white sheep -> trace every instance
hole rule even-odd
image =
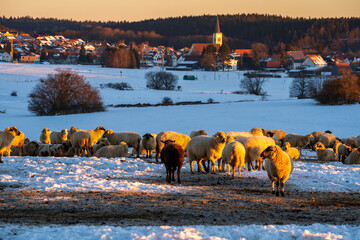
[[[147,133],[142,136],[141,144],[141,148],[145,150],[146,157],[149,158],[152,156],[152,150],[153,152],[156,148],[156,138],[157,134],[149,133]]]
[[[158,161],[161,151],[162,150],[164,146],[164,142],[167,140],[171,140],[176,142],[178,144],[185,150],[191,138],[187,135],[172,131],[163,131],[165,132],[160,132],[156,137],[156,161]]]
[[[228,138],[231,137],[235,138],[236,139],[240,137],[252,137],[253,135],[249,132],[227,132],[226,135]]]
[[[350,155],[345,159],[344,164],[350,165],[351,164],[360,164],[360,148],[358,148],[358,149],[350,153]]]
[[[285,142],[284,152],[285,152],[293,159],[298,159],[300,156],[298,149],[295,148],[291,146],[292,145],[288,142]]]
[[[354,137],[347,137],[349,138],[345,138],[342,142],[347,145],[351,146],[353,148],[357,147],[356,146],[356,138]]]
[[[274,184],[276,183],[276,196],[279,196],[279,184],[281,189],[281,196],[285,196],[285,183],[288,179],[293,170],[294,166],[293,159],[278,146],[274,145],[275,146],[270,146],[265,149],[261,154],[261,158],[266,159],[265,164],[265,168],[268,176],[272,183],[272,194],[275,194]]]
[[[191,137],[189,138],[192,138],[196,136],[202,135],[207,136],[207,134],[205,130],[195,130],[191,132],[189,136]]]
[[[135,132],[125,132],[115,133],[113,130],[109,129],[103,134],[103,137],[107,138],[112,145],[118,145],[122,142],[124,142],[129,146],[127,147],[131,147],[135,149],[137,153],[137,157],[139,157],[140,151],[141,142],[141,138],[139,134]]]
[[[336,139],[336,136],[334,134],[330,133],[326,133],[320,137],[319,142],[321,142],[326,148],[333,147],[333,145]]]
[[[257,169],[260,170],[261,165],[264,169],[263,161],[260,157],[261,152],[265,150],[268,146],[275,145],[275,141],[271,138],[264,136],[254,136],[249,138],[244,142],[245,151],[246,151],[245,157],[245,161],[248,165],[248,170],[251,171],[251,166],[254,171],[256,169],[255,168],[253,164],[254,161],[256,161]]]
[[[345,144],[341,144],[338,148],[337,160],[340,161],[342,161],[344,164],[344,161],[349,154],[353,151],[353,148],[350,146]]]
[[[315,144],[314,148],[317,154],[317,159],[320,161],[335,161],[335,154],[332,148],[325,148],[324,144],[320,142],[319,142]]]
[[[274,130],[268,130],[264,136],[269,136],[267,135],[270,131],[270,133],[276,134],[275,135],[280,143],[281,143],[281,146],[285,145],[284,144],[284,140],[286,135],[287,135],[286,131],[280,129],[276,129]]]
[[[254,136],[263,136],[263,132],[262,129],[258,128],[252,128],[249,132]]]
[[[104,157],[109,158],[126,157],[128,153],[128,146],[125,142],[121,142],[117,145],[113,145],[105,146],[99,149],[95,154],[95,156],[99,158]]]
[[[226,144],[222,152],[222,169],[225,169],[225,164],[227,164],[228,170],[228,175],[230,175],[230,167],[231,165],[232,173],[232,178],[235,178],[235,169],[237,166],[238,170],[238,175],[240,179],[241,177],[241,167],[245,168],[245,148],[240,142],[234,141],[231,142]]]
[[[96,144],[93,145],[93,154],[94,154],[101,148],[105,146],[111,145],[111,143],[107,140],[109,139],[101,137]]]
[[[189,162],[191,169],[191,173],[194,173],[193,166],[194,161],[197,161],[198,167],[198,171],[204,172],[202,165],[202,160],[206,159],[212,163],[211,168],[211,173],[216,173],[215,166],[216,161],[221,158],[221,155],[226,143],[226,138],[227,138],[225,133],[220,131],[211,137],[209,136],[197,136],[191,139],[188,144],[186,149]]]
[[[303,135],[291,134],[287,134],[284,139],[285,142],[289,142],[293,147],[297,147],[299,150],[300,155],[301,155],[301,151],[305,146],[309,145],[311,141],[313,141],[314,138],[312,134],[308,134],[304,136]]]
[[[41,132],[40,138],[40,142],[43,144],[51,144],[50,136],[51,132],[48,128],[44,128]]]
[[[25,136],[23,132],[19,131],[20,133],[20,135],[16,135],[11,144],[8,148],[7,147],[6,154],[7,156],[16,155],[21,156],[23,155],[23,151],[25,140]],[[12,154],[10,153],[14,151],[16,151],[16,154]]]
[[[68,135],[69,131],[67,129],[63,129],[60,131],[52,131],[50,135],[50,140],[52,144],[60,144],[64,141],[68,140]]]
[[[82,156],[87,155],[85,156],[90,156],[91,152],[91,147],[92,149],[91,142],[91,135],[89,132],[80,130],[80,131],[73,132],[71,135],[71,142],[73,147],[75,151],[75,155]]]
[[[9,147],[16,136],[20,136],[20,131],[15,127],[6,127],[4,131],[0,131],[0,163],[1,163],[4,161],[2,160],[3,154],[6,150],[7,152],[8,147]]]

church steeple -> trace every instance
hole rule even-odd
[[[213,34],[213,44],[219,44],[221,47],[222,43],[222,33],[220,31],[219,20],[217,15],[217,19],[215,28],[215,32]]]

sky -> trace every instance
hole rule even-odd
[[[108,0],[61,0],[56,1],[50,0],[0,0],[0,16],[11,17],[27,16],[36,17],[52,17],[62,19],[84,20],[107,21],[138,21],[146,19],[209,14],[213,15],[218,14],[256,13],[263,14],[271,14],[293,17],[314,17],[318,18],[325,17],[360,17],[360,0],[303,0],[299,1],[279,0],[209,0],[140,0],[130,1]]]

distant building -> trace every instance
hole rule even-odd
[[[291,63],[292,69],[297,69],[301,67],[302,63],[306,60],[306,56],[300,51],[288,51],[287,53]]]
[[[222,34],[220,30],[218,15],[217,18],[217,24],[216,22],[215,32],[213,34],[213,44],[219,44],[221,47],[222,43]]]
[[[32,53],[28,53],[26,54],[21,56],[20,62],[23,63],[36,63],[36,64],[40,63],[40,55],[39,55]]]
[[[327,65],[327,64],[321,56],[317,54],[308,54],[306,57],[305,61],[300,65],[303,67],[314,67],[319,68],[326,67]]]
[[[339,63],[334,63],[336,64],[332,67],[332,71],[331,74],[335,76],[337,76],[343,74],[352,73],[352,70],[349,64],[345,62],[337,62]]]

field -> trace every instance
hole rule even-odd
[[[4,162],[0,167],[0,238],[13,239],[65,238],[70,239],[82,238],[97,239],[126,238],[141,239],[224,239],[267,239],[309,238],[322,239],[360,239],[360,166],[345,166],[341,162],[327,163],[306,160],[296,161],[294,172],[286,184],[286,198],[272,196],[270,183],[264,171],[243,171],[241,179],[230,179],[225,173],[211,174],[190,174],[189,165],[185,164],[182,170],[182,184],[166,184],[164,165],[155,163],[154,159],[138,158],[100,159],[96,158],[14,157],[4,157]],[[312,100],[300,100],[289,98],[289,86],[292,80],[283,73],[282,78],[269,78],[265,85],[266,98],[243,94],[233,94],[240,89],[239,84],[244,72],[174,72],[180,79],[181,91],[159,91],[146,88],[145,72],[156,69],[143,70],[109,69],[96,66],[66,65],[85,77],[93,86],[98,87],[103,83],[128,82],[135,91],[122,91],[106,88],[99,88],[106,105],[114,104],[159,103],[165,97],[170,97],[174,102],[189,101],[207,102],[210,98],[219,103],[196,105],[138,108],[116,108],[108,107],[106,112],[85,114],[42,117],[33,116],[27,109],[27,96],[38,81],[59,66],[49,65],[15,64],[0,63],[0,111],[7,110],[0,117],[0,129],[15,125],[31,140],[39,140],[41,129],[59,130],[73,126],[83,129],[93,129],[101,125],[116,132],[134,131],[140,134],[170,130],[188,134],[193,130],[205,129],[210,136],[218,131],[248,131],[254,127],[269,129],[282,129],[290,133],[306,134],[316,130],[323,131],[330,129],[338,138],[360,135],[360,130],[357,123],[360,116],[360,105],[338,106],[321,106]],[[182,81],[183,74],[194,74],[199,79],[195,81]],[[303,159],[315,158],[316,153],[306,149]],[[10,96],[11,91],[17,91],[17,97]]]

